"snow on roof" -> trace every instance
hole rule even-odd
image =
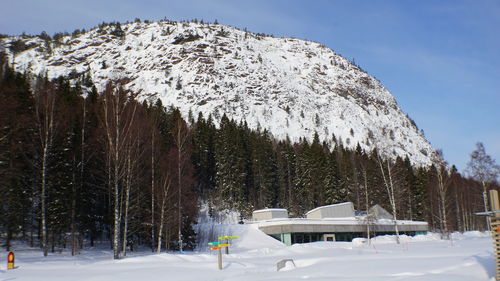
[[[287,212],[287,209],[277,208],[265,208],[267,209],[262,209],[253,211],[253,213],[269,212],[270,211],[275,212],[273,211],[283,212]]]
[[[307,212],[306,215],[310,213],[314,212],[318,210],[327,208],[340,206],[347,205],[351,205],[354,203],[350,202],[344,202],[342,203],[334,204],[323,206],[318,207]]]

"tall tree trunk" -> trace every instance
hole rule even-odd
[[[108,85],[103,96],[104,108],[104,124],[106,132],[108,145],[108,154],[110,154],[110,166],[112,166],[113,176],[113,192],[114,206],[113,210],[114,226],[113,237],[112,242],[113,246],[114,258],[116,259],[120,258],[120,242],[122,222],[122,215],[121,208],[126,195],[120,187],[123,183],[123,177],[127,175],[126,171],[122,171],[127,165],[127,157],[119,153],[125,149],[132,149],[127,146],[131,133],[131,129],[135,123],[135,115],[137,107],[137,103],[131,99],[120,87],[116,90],[110,85]]]
[[[292,190],[291,175],[289,159],[287,159],[287,180],[288,198],[288,208],[291,208],[292,206],[292,201],[293,203],[292,196]]]
[[[489,208],[488,205],[487,188],[485,181],[481,181],[481,182],[483,189],[482,198],[483,196],[484,211],[487,212],[488,212]],[[486,226],[488,231],[492,230],[491,229],[489,216],[485,216],[486,222]]]
[[[85,156],[84,152],[85,146],[85,135],[86,113],[86,100],[84,97],[83,101],[82,124],[81,134],[81,138],[80,173],[80,191],[83,191],[84,179],[84,166]],[[76,234],[76,228],[75,224],[76,218],[76,193],[75,186],[77,182],[73,181],[73,187],[72,208],[72,212],[71,216],[72,216],[71,230],[72,242],[71,240],[72,248],[72,256],[76,255],[78,248],[78,244]],[[90,235],[92,236],[92,232]]]
[[[120,154],[119,156],[120,142],[120,124],[121,126],[120,117],[119,102],[115,101],[114,107],[115,119],[115,137],[113,150],[114,154],[114,166],[113,164],[114,172],[114,224],[113,243],[114,259],[120,259],[120,250],[119,246],[120,234],[121,219],[120,204],[121,206],[120,193],[119,179],[120,177],[119,172]]]
[[[413,196],[412,192],[408,192],[408,216],[409,220],[413,220],[413,203],[412,196]]]
[[[76,225],[75,227],[76,221],[76,178],[75,171],[74,169],[72,174],[73,182],[72,180],[71,205],[71,222],[70,226],[71,230],[71,255],[75,257],[77,250],[75,234],[76,236]],[[76,162],[75,155],[73,158],[73,165],[75,166]]]
[[[182,233],[182,216],[181,195],[181,150],[182,148],[179,144],[178,149],[178,233],[179,245],[179,249],[182,253],[183,248]],[[180,125],[178,128],[178,139],[180,139]]]
[[[378,155],[378,161],[386,189],[389,199],[392,211],[395,231],[397,244],[400,244],[399,231],[397,221],[397,211],[396,204],[395,191],[395,187],[393,182],[391,168],[389,159],[387,162],[387,177],[386,177],[381,158]]]
[[[155,239],[155,235],[154,231],[155,231],[154,225],[155,201],[155,144],[155,128],[153,128],[152,131],[151,152],[151,247],[153,252],[155,247],[154,243]]]
[[[120,227],[121,223],[120,208],[120,196],[118,178],[118,170],[119,169],[115,168],[115,173],[114,192],[114,196],[115,200],[114,205],[114,222],[113,243],[114,259],[119,259],[120,257],[119,241],[120,237]]]
[[[184,125],[180,115],[176,121],[176,125],[174,129],[175,134],[174,138],[177,148],[177,171],[178,203],[177,201],[178,207],[178,235],[179,249],[182,253],[183,249],[182,224],[182,211],[183,213],[182,206],[182,172],[184,164],[182,160],[182,156],[184,151],[184,146],[187,140],[188,136],[187,128],[184,128]]]
[[[54,89],[47,85],[43,85],[36,91],[37,99],[35,106],[36,114],[38,122],[38,126],[41,148],[42,148],[41,187],[41,192],[40,196],[41,204],[41,231],[42,241],[41,245],[44,256],[48,256],[47,221],[46,206],[47,172],[48,166],[49,150],[51,147],[55,132],[55,126],[54,121],[56,94]]]
[[[127,238],[128,232],[128,215],[130,198],[131,182],[132,174],[131,153],[130,148],[128,151],[127,159],[127,172],[126,179],[125,196],[124,219],[123,217],[124,222],[123,235],[122,246],[122,250],[123,256],[126,256],[127,241],[128,237]]]
[[[444,181],[443,176],[443,171],[444,167],[438,167],[436,171],[437,171],[438,181],[438,189],[439,207],[440,221],[441,229],[445,238],[445,239],[449,239],[448,221],[447,218],[446,201],[447,185]]]
[[[47,230],[46,221],[46,185],[47,153],[47,147],[44,147],[43,151],[42,160],[42,166],[41,189],[41,227],[42,242],[41,244],[44,256],[48,256]]]
[[[370,241],[371,235],[371,224],[372,216],[369,212],[369,201],[368,186],[367,173],[365,168],[363,167],[362,166],[363,172],[364,187],[365,199],[366,221],[367,233],[367,241],[369,246],[371,243],[371,239]]]
[[[166,197],[164,193],[162,200],[160,214],[160,222],[157,240],[158,238],[157,245],[157,253],[160,254],[161,250],[161,243],[164,225],[164,218],[166,203]]]

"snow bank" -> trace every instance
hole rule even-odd
[[[207,204],[202,204],[200,210],[198,221],[198,223],[195,227],[198,237],[198,247],[196,250],[200,252],[208,251],[208,243],[210,242],[217,241],[219,236],[237,236],[241,238],[230,241],[231,247],[231,251],[235,252],[239,252],[247,250],[265,248],[275,248],[286,247],[281,242],[267,235],[261,231],[254,225],[238,224],[240,214],[236,211],[225,211],[218,213],[213,217],[209,216],[208,208]]]
[[[447,241],[471,239],[481,239],[490,238],[491,236],[490,232],[471,231],[463,233],[457,232],[452,233],[449,240],[443,240],[441,233],[436,233],[430,232],[425,235],[418,235],[414,236],[400,235],[400,242],[403,243],[429,242],[434,241]],[[386,235],[382,236],[378,236],[370,239],[371,244],[377,245],[388,244],[393,244],[397,243],[396,236],[394,235]],[[367,238],[355,238],[352,242],[352,246],[361,246],[367,244]]]
[[[371,245],[364,244],[362,239],[356,239],[352,242],[319,242],[304,244],[297,244],[287,247],[259,231],[252,225],[240,225],[218,224],[217,229],[232,235],[238,235],[242,239],[235,240],[229,255],[223,255],[223,270],[217,270],[217,251],[208,252],[164,253],[157,255],[150,252],[134,252],[122,260],[112,260],[112,250],[95,249],[85,250],[81,254],[73,258],[67,250],[61,254],[51,254],[45,259],[39,250],[15,244],[18,269],[6,271],[3,261],[0,265],[0,280],[75,281],[100,281],[173,280],[177,281],[188,280],[214,281],[219,280],[244,281],[267,280],[292,280],[379,281],[421,280],[430,281],[494,281],[495,263],[492,251],[492,243],[489,233],[469,232],[462,234],[454,233],[451,240],[441,240],[439,234],[432,233],[414,237],[401,236],[403,242],[398,246],[392,236],[373,237]],[[295,266],[288,264],[283,270],[277,271],[277,263],[284,259],[293,259]],[[2,251],[0,257],[7,255]]]

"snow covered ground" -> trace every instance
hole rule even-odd
[[[44,259],[40,251],[17,245],[16,253],[16,264],[20,268],[6,272],[6,263],[0,262],[0,280],[48,280],[52,281],[63,280],[118,280],[122,281],[137,280],[319,280],[365,280],[369,281],[386,280],[451,280],[455,281],[494,280],[495,267],[491,239],[488,233],[470,232],[463,234],[454,234],[451,241],[440,240],[437,234],[413,237],[403,237],[401,246],[395,243],[394,237],[389,236],[373,238],[370,247],[363,239],[356,239],[352,242],[318,242],[306,244],[298,244],[288,247],[269,237],[250,225],[232,225],[218,228],[242,237],[233,243],[230,254],[223,256],[223,270],[217,270],[217,252],[202,251],[182,254],[174,253],[152,254],[147,251],[130,254],[122,260],[112,260],[111,250],[96,249],[86,250],[76,257],[71,257],[67,251],[60,254],[51,254]],[[286,258],[294,259],[295,267],[290,263],[280,271],[276,271],[276,262]],[[0,257],[7,256],[3,249]]]

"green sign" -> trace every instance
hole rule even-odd
[[[221,243],[219,242],[209,242],[208,245],[211,246],[217,246]]]

